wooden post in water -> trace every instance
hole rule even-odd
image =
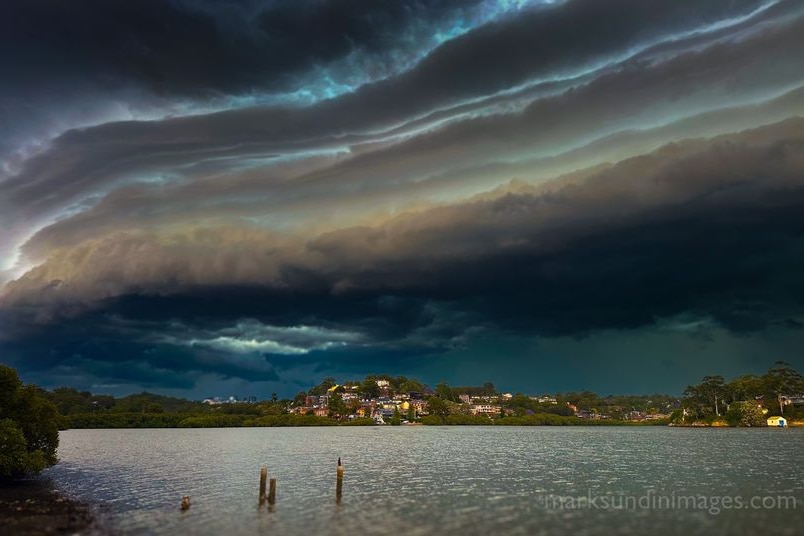
[[[190,501],[190,497],[188,496],[183,496],[181,504],[181,511],[185,511],[189,509],[191,504]]]
[[[276,501],[276,478],[271,478],[269,483],[268,504],[270,505],[274,505]]]
[[[343,466],[341,462],[341,458],[339,456],[338,461],[337,470],[336,493],[336,500],[337,504],[340,504],[342,496],[343,488],[343,482],[344,470]]]
[[[260,472],[259,497],[259,503],[262,504],[266,501],[266,491],[267,471],[267,467],[262,465]]]

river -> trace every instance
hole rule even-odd
[[[797,534],[804,524],[804,429],[695,429],[656,427],[383,427],[100,430],[70,430],[61,433],[60,463],[46,472],[62,492],[94,504],[104,525],[126,534],[346,534],[354,536],[366,534],[654,534]],[[263,464],[278,481],[277,505],[258,507],[259,469]],[[336,462],[341,456],[346,470],[341,504],[335,502]],[[181,513],[179,506],[183,495],[191,496],[191,509]]]

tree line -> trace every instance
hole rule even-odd
[[[24,385],[15,370],[9,367],[0,365],[0,480],[17,478],[30,474],[35,474],[56,463],[57,459],[58,435],[60,418],[56,408],[41,389],[33,385]]]
[[[421,418],[411,411],[405,416],[411,421],[417,419],[424,424],[469,424],[534,425],[613,424],[622,423],[628,412],[668,413],[678,407],[671,418],[677,422],[713,421],[720,418],[732,425],[763,426],[767,415],[781,415],[791,418],[804,418],[804,406],[795,406],[791,397],[804,394],[804,377],[786,362],[778,362],[763,375],[743,375],[726,382],[722,376],[705,376],[700,383],[688,386],[680,399],[667,395],[648,395],[602,396],[589,391],[558,393],[550,401],[518,394],[503,399],[491,381],[479,386],[452,387],[442,381],[433,390],[418,380],[402,376],[370,375],[359,381],[349,381],[339,385],[331,377],[289,399],[281,399],[275,394],[256,404],[236,403],[211,406],[200,402],[143,392],[118,398],[65,387],[46,391],[34,385],[24,385],[14,369],[0,365],[0,480],[34,474],[55,463],[59,428],[148,428],[274,426],[371,425],[372,419],[353,417],[361,403],[359,399],[346,404],[341,396],[347,389],[365,400],[403,393],[417,393],[427,400],[427,416]],[[304,405],[308,396],[319,396],[328,393],[330,414],[341,419],[289,413],[292,407]],[[485,415],[469,415],[467,406],[459,403],[459,397],[464,394],[500,404],[500,414],[492,419]],[[608,420],[579,419],[572,408],[606,416]],[[392,419],[394,425],[402,420],[398,410]]]
[[[762,426],[766,417],[775,415],[795,418],[804,417],[804,407],[796,407],[790,397],[801,396],[804,392],[804,377],[788,363],[778,360],[764,375],[743,375],[726,382],[722,375],[706,375],[700,383],[688,386],[683,393],[682,402],[683,413],[678,417],[687,421],[710,421],[722,418],[731,424],[738,424],[748,426]]]

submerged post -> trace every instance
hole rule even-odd
[[[259,496],[259,500],[260,504],[264,504],[266,497],[266,490],[267,470],[267,466],[262,466],[260,472]]]
[[[188,510],[190,507],[190,497],[188,496],[184,496],[182,497],[181,506],[181,510],[184,511]]]
[[[337,471],[336,492],[336,501],[339,505],[342,497],[343,487],[343,482],[344,470],[343,466],[341,462],[341,458],[339,456],[338,461]]]
[[[271,478],[269,483],[268,504],[270,505],[274,505],[276,501],[276,478]]]

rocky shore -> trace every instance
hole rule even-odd
[[[66,498],[57,492],[50,481],[46,479],[33,479],[21,481],[0,482],[0,534],[20,535],[77,534],[97,534],[102,532],[95,524],[89,505]]]

